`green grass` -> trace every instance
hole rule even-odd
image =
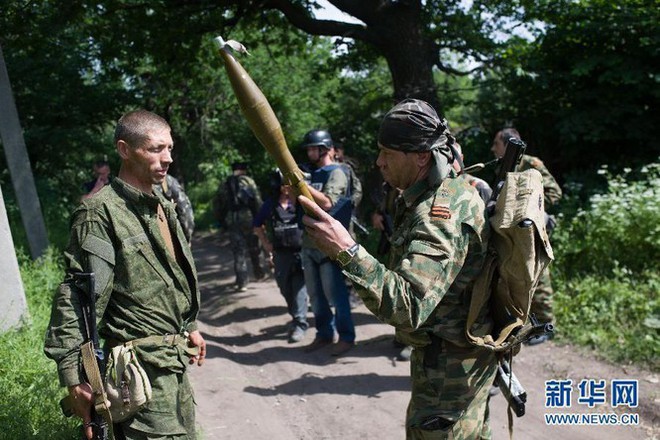
[[[555,313],[559,336],[570,342],[591,347],[606,358],[616,362],[635,362],[656,371],[660,370],[660,222],[660,163],[652,163],[636,171],[627,170],[621,175],[612,175],[605,166],[600,173],[607,180],[608,186],[605,192],[591,196],[586,204],[572,204],[569,193],[567,205],[574,207],[560,215],[560,226],[552,238],[556,260],[553,264],[555,299]]]
[[[656,271],[645,275],[632,277],[624,272],[619,271],[608,278],[594,275],[571,279],[559,284],[560,288],[555,296],[555,313],[560,340],[590,347],[605,358],[618,363],[635,363],[649,368],[654,371],[660,370],[660,344],[658,315],[660,310],[660,301],[657,294],[660,289],[660,277]]]
[[[29,308],[30,316],[20,329],[0,334],[0,415],[1,437],[11,439],[78,439],[78,421],[64,418],[59,409],[59,400],[67,393],[59,386],[55,363],[43,355],[44,334],[48,323],[53,294],[63,275],[61,263],[53,251],[49,251],[38,263],[30,262],[25,255],[19,255],[21,272]]]

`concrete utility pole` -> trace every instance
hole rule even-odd
[[[14,247],[1,189],[0,187],[0,296],[0,333],[17,326],[21,324],[23,318],[27,317],[28,309],[16,255]]]
[[[0,135],[7,162],[23,223],[25,229],[32,258],[36,259],[42,255],[48,246],[48,238],[28,156],[12,92],[1,46],[0,47]]]

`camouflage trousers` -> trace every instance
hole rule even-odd
[[[440,440],[448,439],[467,440],[491,438],[488,407],[489,399],[489,391],[496,373],[496,359],[493,353],[483,349],[473,348],[461,348],[442,340],[439,353],[433,353],[429,363],[429,355],[425,349],[414,348],[411,359],[412,394],[407,413],[406,436],[407,440]]]
[[[260,250],[258,237],[251,232],[245,231],[238,227],[230,227],[229,232],[232,252],[234,257],[234,269],[236,277],[236,283],[240,286],[245,286],[248,282],[248,270],[247,258],[248,254],[252,264],[253,274],[256,279],[262,278],[264,274],[260,260]]]
[[[114,425],[115,440],[152,440],[161,439],[192,440],[196,439],[195,415],[193,391],[186,373],[176,373],[166,370],[157,368],[147,363],[142,363],[152,384],[152,400],[133,417],[124,422]]]
[[[554,293],[552,288],[550,272],[549,268],[546,268],[542,273],[534,293],[530,310],[530,314],[534,314],[540,323],[550,323],[554,322],[554,318],[552,300]]]

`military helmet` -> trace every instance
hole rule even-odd
[[[325,130],[316,129],[310,131],[305,134],[301,147],[306,148],[317,146],[329,149],[333,148],[333,141],[331,137],[329,132]]]

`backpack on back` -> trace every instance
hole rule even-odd
[[[540,275],[553,259],[553,253],[545,228],[543,201],[543,188],[541,174],[535,170],[529,170],[522,172],[509,172],[496,202],[494,215],[490,216],[491,234],[489,245],[489,253],[483,269],[473,285],[472,294],[466,329],[466,337],[472,344],[485,347],[494,351],[506,351],[516,347],[530,336],[533,331],[540,331],[528,319],[533,293]],[[494,323],[493,331],[489,334],[473,334],[472,326],[483,307],[489,307]]]
[[[551,331],[551,324],[541,325],[528,319],[534,291],[541,274],[554,258],[552,250],[545,227],[544,194],[541,174],[533,169],[522,172],[509,172],[505,170],[501,185],[495,188],[490,204],[489,219],[491,230],[488,255],[482,271],[474,282],[466,328],[466,337],[470,343],[497,352],[518,350],[520,344],[535,334]],[[484,307],[488,307],[494,323],[491,331],[483,331],[473,325]],[[514,169],[525,148],[523,143],[514,158],[507,168]]]

